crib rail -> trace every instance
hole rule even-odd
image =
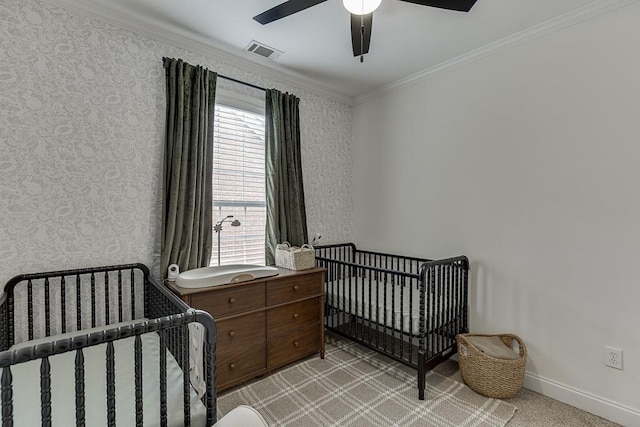
[[[100,326],[141,318],[154,318],[184,311],[188,308],[181,300],[159,286],[144,286],[151,280],[148,268],[141,264],[129,264],[125,265],[112,266],[20,275],[10,279],[4,287],[7,301],[5,316],[7,327],[6,331],[8,338],[6,342],[9,347],[19,342]]]
[[[51,425],[51,368],[49,357],[63,353],[75,351],[75,391],[76,425],[83,425],[87,423],[85,407],[85,368],[84,351],[89,347],[107,343],[105,355],[107,384],[106,396],[107,418],[108,426],[115,426],[116,403],[115,394],[115,359],[113,343],[118,340],[135,336],[135,377],[136,423],[141,426],[144,420],[142,386],[142,356],[141,335],[149,333],[156,333],[160,335],[160,348],[165,350],[160,352],[160,379],[166,381],[167,369],[165,337],[170,334],[183,336],[184,343],[188,342],[188,324],[199,323],[205,326],[208,332],[205,337],[204,349],[206,360],[210,360],[215,357],[215,324],[210,315],[203,311],[190,309],[186,312],[156,319],[145,320],[124,326],[106,329],[83,335],[49,341],[33,346],[0,352],[0,367],[2,374],[0,378],[2,417],[2,426],[13,426],[13,405],[12,394],[13,380],[11,370],[12,366],[34,360],[41,360],[40,375],[41,417],[43,425]],[[190,414],[189,357],[184,357],[180,365],[184,373],[183,402],[185,425],[190,425]],[[214,393],[207,393],[204,398],[208,413],[206,418],[215,422],[216,416],[215,397]],[[160,404],[162,425],[167,425],[166,383],[160,394]],[[209,363],[205,370],[207,384],[214,384],[214,363]],[[215,392],[215,387],[210,388]]]
[[[360,266],[364,266],[399,272],[414,274],[418,274],[423,263],[431,261],[431,260],[424,258],[362,250],[358,249],[351,243],[345,244],[336,244],[332,245],[316,246],[316,257],[354,263]]]

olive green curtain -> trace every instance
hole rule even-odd
[[[180,60],[165,58],[163,60],[166,76],[166,135],[164,158],[161,239],[161,277],[165,277],[169,265],[177,263],[181,271],[208,266],[210,261],[212,246],[212,166],[214,107],[217,74],[199,66],[193,66]]]
[[[265,120],[266,168],[266,227],[265,252],[267,265],[275,263],[275,245],[287,240],[291,245],[299,246],[308,242],[300,147],[299,102],[298,98],[288,93],[284,94],[274,89],[268,89],[266,93]]]

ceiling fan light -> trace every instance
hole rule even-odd
[[[343,4],[345,8],[351,13],[357,15],[365,15],[371,13],[377,9],[380,5],[382,0],[343,0]]]

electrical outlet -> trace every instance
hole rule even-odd
[[[605,365],[614,368],[622,370],[623,368],[623,350],[611,347],[605,346]]]

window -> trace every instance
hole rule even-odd
[[[210,265],[218,265],[218,239],[220,239],[220,265],[240,263],[265,265],[266,194],[265,189],[265,148],[264,133],[265,129],[264,104],[258,104],[252,99],[248,102],[234,95],[233,98],[217,94],[214,124],[213,169],[213,225],[230,214],[242,224],[236,227],[232,225],[230,220],[224,222],[220,233],[213,232],[212,255]]]

